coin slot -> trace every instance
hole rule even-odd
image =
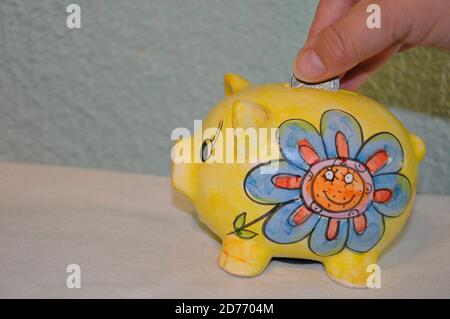
[[[359,94],[353,91],[346,90],[344,89],[340,89],[339,91],[347,94],[355,96],[359,96]]]

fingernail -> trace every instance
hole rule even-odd
[[[295,69],[296,72],[294,72],[297,78],[309,82],[313,82],[318,79],[326,72],[325,66],[318,54],[312,49],[307,49],[306,51],[301,53],[300,57],[297,61]]]

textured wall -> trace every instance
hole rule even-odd
[[[201,118],[222,96],[222,77],[225,72],[238,72],[255,82],[285,81],[289,76],[292,59],[304,40],[315,9],[315,1],[235,0],[222,1],[216,0],[72,0],[82,8],[82,29],[67,30],[65,9],[70,0],[1,0],[0,6],[0,160],[68,165],[168,175],[170,165],[171,129],[181,126],[192,128],[193,119]],[[409,128],[425,138],[428,144],[428,155],[422,167],[421,192],[450,193],[450,157],[449,54],[431,48],[409,52],[394,60],[362,89],[364,93],[392,107]]]

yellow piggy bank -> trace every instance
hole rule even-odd
[[[225,78],[225,98],[210,113],[202,123],[202,129],[174,145],[172,156],[178,154],[181,159],[174,160],[172,179],[174,187],[189,197],[194,204],[200,219],[223,240],[218,264],[226,271],[237,276],[256,276],[266,268],[273,256],[314,260],[322,262],[329,277],[340,284],[353,287],[366,287],[371,265],[376,263],[380,254],[401,230],[409,216],[415,196],[419,162],[425,154],[425,146],[420,138],[412,134],[384,107],[370,99],[353,92],[342,90],[332,92],[311,88],[292,88],[286,83],[253,85],[238,75],[228,74]]]

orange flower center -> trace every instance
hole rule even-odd
[[[315,202],[328,211],[339,212],[346,211],[355,208],[362,200],[365,194],[365,184],[363,179],[357,171],[349,167],[335,165],[337,166],[329,166],[322,169],[317,173],[312,183],[312,192]]]

